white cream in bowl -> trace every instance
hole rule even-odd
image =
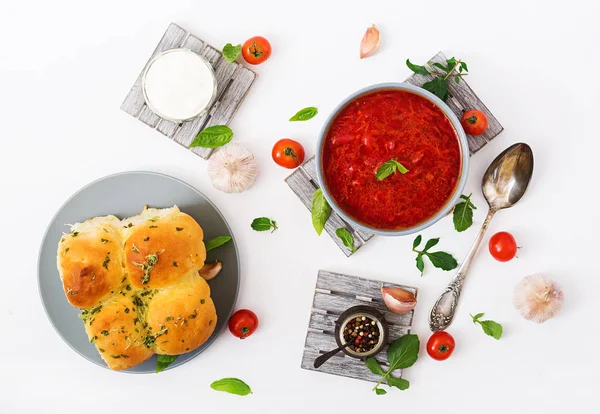
[[[188,121],[198,116],[207,110],[214,99],[216,92],[216,82],[213,70],[209,63],[202,57],[188,49],[171,49],[159,54],[150,62],[143,75],[142,87],[145,100],[150,109],[162,118],[176,122]]]

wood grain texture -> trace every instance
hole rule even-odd
[[[462,111],[469,109],[478,109],[483,111],[488,118],[488,128],[484,134],[476,137],[467,135],[470,153],[472,155],[478,151],[490,141],[503,131],[503,127],[473,91],[463,77],[459,85],[449,81],[449,100],[448,105],[458,118],[462,118]],[[312,194],[319,188],[316,170],[316,164],[314,156],[308,160],[289,176],[285,180],[289,186],[308,209],[311,210]],[[324,229],[348,258],[353,254],[349,249],[345,247],[335,233],[335,229],[341,225],[347,228],[354,236],[356,250],[372,238],[373,234],[357,229],[353,229],[351,225],[344,222],[342,218],[333,211]],[[433,75],[425,76],[414,74],[404,81],[410,84],[419,86],[432,79]],[[429,60],[435,62],[445,63],[447,58],[440,52]]]
[[[303,369],[316,371],[374,382],[378,381],[379,377],[371,373],[362,362],[343,353],[339,353],[316,370],[313,365],[314,360],[320,355],[337,347],[334,335],[335,324],[340,314],[350,307],[357,305],[369,305],[374,307],[384,314],[389,330],[389,343],[410,332],[414,311],[401,315],[394,314],[387,309],[382,300],[380,291],[381,286],[392,287],[401,287],[418,295],[418,290],[413,287],[404,286],[321,270],[318,274],[305,345],[301,365]],[[375,356],[385,370],[389,368],[387,364],[387,344],[380,353]],[[398,370],[394,372],[394,377],[399,377],[402,373]]]
[[[122,104],[121,109],[188,149],[193,140],[202,129],[214,125],[227,125],[233,117],[256,79],[257,74],[251,70],[236,62],[229,64],[223,57],[220,51],[175,24],[171,23]],[[217,91],[215,101],[205,114],[191,121],[182,123],[175,123],[161,118],[151,110],[145,103],[141,85],[143,73],[147,65],[157,54],[169,49],[180,47],[189,49],[203,57],[212,65],[217,82]],[[211,155],[212,149],[195,147],[190,150],[196,154],[206,159]]]
[[[488,128],[481,136],[475,136],[467,135],[467,139],[469,144],[470,154],[472,155],[478,151],[490,141],[503,131],[503,127],[487,107],[472,90],[465,79],[468,77],[463,77],[458,85],[454,81],[448,82],[449,88],[449,98],[447,104],[458,118],[461,119],[463,110],[476,109],[483,111],[486,115],[488,119]],[[414,74],[404,81],[413,85],[420,86],[424,83],[433,79],[434,75],[423,76],[423,75]],[[447,57],[440,51],[428,61],[446,64]]]

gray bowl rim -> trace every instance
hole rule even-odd
[[[101,177],[85,185],[71,195],[56,211],[48,223],[40,242],[40,246],[38,251],[37,268],[37,276],[38,294],[45,314],[52,327],[65,344],[66,344],[81,357],[95,365],[112,372],[139,375],[150,374],[153,372],[143,372],[127,370],[112,371],[106,364],[100,364],[95,361],[90,359],[73,346],[61,333],[55,325],[47,310],[41,289],[40,276],[40,267],[42,248],[47,237],[51,226],[62,209],[74,198],[81,192],[99,182],[118,176],[133,174],[145,174],[165,177],[177,182],[191,189],[205,199],[215,210],[222,218],[231,236],[237,258],[237,276],[238,282],[232,308],[228,314],[227,321],[235,311],[240,288],[241,278],[241,263],[239,251],[237,243],[229,224],[221,212],[211,200],[202,192],[190,184],[182,180],[167,174],[157,172],[142,170],[132,170],[119,172]],[[165,370],[173,369],[193,360],[206,350],[226,328],[227,323],[224,323],[220,330],[213,333],[201,347],[201,351],[196,353],[188,359],[182,362],[176,360],[168,366]]]
[[[449,213],[459,200],[467,181],[469,169],[470,155],[468,141],[459,120],[446,103],[431,93],[419,87],[401,82],[384,82],[362,88],[345,98],[329,115],[319,133],[315,154],[316,170],[318,183],[328,203],[337,214],[354,228],[373,234],[385,236],[404,236],[420,232],[434,224]],[[430,100],[441,109],[453,125],[457,133],[460,145],[462,161],[462,169],[455,192],[442,209],[429,219],[411,228],[399,230],[386,230],[375,228],[359,222],[344,211],[335,201],[329,193],[326,186],[322,170],[322,151],[325,137],[334,118],[352,101],[362,95],[384,89],[393,89],[409,91]]]

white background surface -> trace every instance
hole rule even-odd
[[[485,413],[598,413],[598,291],[597,250],[592,242],[598,235],[597,195],[598,135],[599,6],[597,1],[503,1],[499,2],[397,1],[292,2],[98,1],[0,1],[0,160],[2,236],[0,242],[2,257],[0,299],[0,411],[6,413],[193,412],[334,413],[391,411]],[[467,192],[473,192],[476,205],[475,225],[465,233],[455,233],[450,217],[424,232],[424,237],[442,236],[440,247],[463,259],[486,213],[478,182],[489,162],[508,145],[523,140],[533,147],[536,158],[534,182],[521,205],[496,215],[487,238],[500,229],[512,232],[522,247],[519,260],[498,264],[483,248],[473,266],[455,321],[449,330],[458,343],[454,355],[444,363],[435,362],[424,353],[429,307],[453,274],[427,266],[425,277],[419,278],[410,249],[412,238],[375,238],[349,260],[327,236],[316,237],[308,212],[283,181],[289,172],[273,164],[270,153],[274,141],[285,136],[301,141],[312,157],[316,135],[326,115],[342,98],[360,87],[382,81],[401,81],[410,74],[403,61],[423,62],[439,50],[466,60],[471,71],[467,80],[505,127],[505,131],[473,158]],[[207,194],[226,215],[241,248],[242,281],[238,306],[254,309],[262,322],[256,334],[242,343],[225,331],[204,354],[182,367],[157,375],[128,375],[109,371],[85,361],[60,340],[44,314],[37,291],[36,264],[40,240],[53,214],[72,193],[98,177],[126,170],[155,170],[183,179]],[[275,50],[270,60],[256,69],[261,75],[231,124],[237,141],[253,151],[261,167],[255,186],[242,195],[228,195],[213,189],[206,175],[206,162],[120,111],[119,106],[171,20],[218,47],[264,34]],[[414,330],[422,340],[420,360],[404,374],[412,383],[408,391],[391,390],[386,396],[374,396],[370,383],[301,370],[300,362],[318,268],[420,287]],[[565,288],[565,307],[557,317],[540,326],[522,319],[512,307],[512,288],[525,274],[547,272]],[[251,385],[255,395],[242,398],[210,390],[210,382],[229,375],[242,378]],[[376,56],[362,61],[357,58],[360,39],[371,22],[380,26],[383,46]],[[481,312],[504,325],[505,334],[499,342],[487,336],[470,321],[469,313]],[[249,225],[256,216],[272,216],[281,226],[273,235],[251,232]],[[295,111],[311,104],[322,111],[316,119],[302,124],[286,121]]]

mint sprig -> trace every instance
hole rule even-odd
[[[423,257],[428,257],[432,264],[437,268],[447,271],[454,269],[459,265],[456,260],[451,254],[442,251],[432,252],[428,251],[439,243],[440,238],[434,238],[427,241],[423,250],[417,250],[417,247],[421,244],[422,236],[418,234],[413,243],[413,252],[417,253],[416,262],[416,266],[423,276],[425,263],[424,262]]]
[[[484,313],[479,313],[474,316],[470,314],[471,318],[472,316],[473,323],[481,325],[483,330],[487,335],[491,336],[497,340],[501,338],[503,331],[502,325],[494,321],[490,320],[480,320],[480,318],[484,316]]]
[[[470,196],[461,195],[460,198],[466,201],[460,203],[455,206],[453,213],[453,221],[455,229],[459,232],[465,231],[467,229],[473,224],[473,210],[478,208],[470,201],[472,194],[468,195]]]
[[[252,229],[256,231],[265,231],[272,230],[271,233],[278,229],[278,227],[276,223],[276,221],[269,219],[271,218],[263,217],[259,217],[261,218],[256,218],[252,221],[251,226]]]
[[[460,84],[460,78],[467,75],[468,69],[467,64],[459,59],[458,60],[453,57],[446,60],[446,65],[438,62],[429,62],[427,66],[412,64],[408,58],[406,62],[407,67],[417,74],[425,76],[430,75],[435,75],[434,79],[424,83],[422,88],[434,94],[445,102],[447,102],[448,96],[448,82],[450,78],[454,78],[456,84]]]
[[[409,170],[405,168],[402,164],[398,162],[396,158],[393,158],[388,161],[383,163],[378,169],[376,173],[376,180],[381,181],[389,176],[398,172],[402,174],[406,174]]]

